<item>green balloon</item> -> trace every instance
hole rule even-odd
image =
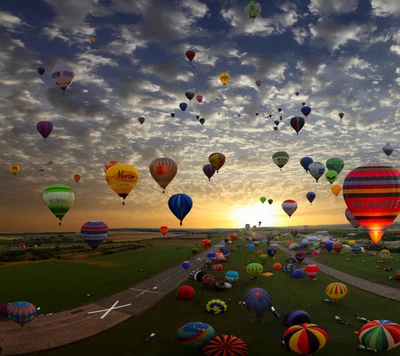
[[[326,180],[331,184],[337,179],[338,173],[334,170],[330,170],[326,172],[325,175]]]
[[[46,188],[43,193],[43,199],[45,203],[52,213],[60,220],[59,225],[61,225],[61,221],[65,215],[69,210],[73,203],[75,198],[75,195],[72,189],[68,186],[61,184],[55,184]]]
[[[261,11],[261,7],[260,3],[254,0],[249,0],[251,1],[248,1],[245,7],[245,11],[248,16],[254,21],[255,18],[259,15]]]
[[[266,200],[266,197],[262,196],[261,198],[260,196],[260,201],[264,204]]]
[[[337,172],[337,174],[340,174],[344,167],[344,163],[342,159],[338,158],[331,158],[326,161],[326,166],[329,171],[333,171],[332,170]]]

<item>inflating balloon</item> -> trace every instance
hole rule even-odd
[[[329,284],[326,289],[326,293],[329,299],[330,298],[331,299],[336,303],[341,299],[345,297],[347,293],[347,287],[344,283],[335,282],[330,284]]]
[[[359,330],[359,340],[364,346],[369,348],[380,352],[392,349],[400,345],[400,325],[389,320],[373,320],[363,325]]]
[[[379,164],[370,164],[356,168],[346,176],[343,185],[343,196],[349,209],[359,223],[368,233],[373,242],[378,243],[381,239],[387,229],[396,218],[400,211],[400,203],[399,199],[400,193],[400,172],[389,165]]]
[[[18,301],[8,305],[7,312],[8,318],[17,323],[21,325],[21,327],[33,320],[37,316],[37,311],[36,307],[32,304],[28,302],[22,301]]]
[[[202,353],[204,353],[204,356],[214,356],[218,355],[223,356],[247,356],[247,346],[242,339],[232,335],[222,335],[220,336],[214,336],[211,340],[207,341],[202,349]]]

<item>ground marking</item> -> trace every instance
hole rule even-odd
[[[111,311],[117,309],[129,306],[132,304],[130,303],[125,305],[117,306],[116,306],[119,302],[120,301],[116,301],[109,309],[105,309],[101,310],[88,312],[88,314],[96,313],[105,312],[101,317],[101,319],[105,318]]]
[[[146,290],[137,289],[133,288],[128,288],[131,290],[139,291],[142,292],[135,296],[135,298],[136,298],[142,295],[147,292],[148,293],[162,294],[161,295],[166,294],[164,293],[154,291],[151,291],[150,288]]]

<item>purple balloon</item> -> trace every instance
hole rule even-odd
[[[306,254],[305,252],[297,252],[295,255],[296,260],[300,263],[305,259],[307,255]]]
[[[289,327],[294,326],[292,325],[297,325],[311,322],[311,319],[308,313],[302,310],[296,310],[289,312],[284,319],[284,324]]]
[[[261,80],[256,80],[256,84],[259,88],[262,82]]]
[[[205,166],[204,164],[203,170],[204,174],[209,178],[209,181],[216,171],[216,169],[210,164],[206,164]]]
[[[262,318],[265,312],[271,308],[272,304],[272,299],[269,293],[265,290],[261,288],[251,288],[245,295],[245,305],[247,310],[258,318]]]

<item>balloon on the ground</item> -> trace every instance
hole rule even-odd
[[[373,242],[378,243],[388,228],[396,218],[400,211],[400,205],[399,201],[400,191],[400,171],[389,165],[383,164],[369,164],[358,167],[350,172],[346,177],[343,184],[343,196],[347,206],[359,223],[367,232]]]
[[[138,172],[134,166],[127,164],[118,163],[108,168],[105,174],[106,178],[106,181],[109,186],[119,197],[123,198],[122,205],[125,205],[125,199],[135,187],[138,182],[140,177]]]
[[[245,304],[246,308],[251,314],[256,316],[256,318],[260,319],[264,317],[265,312],[271,309],[272,305],[272,299],[269,293],[265,290],[261,288],[253,288],[246,292],[244,299],[245,299]]]
[[[277,252],[277,249],[273,247],[268,247],[266,250],[267,254],[272,258]]]
[[[212,246],[212,241],[208,239],[203,239],[201,243],[204,249],[206,249],[206,250]]]
[[[391,253],[389,250],[383,249],[385,250],[381,250],[379,255],[382,260],[383,261],[385,262],[389,260]]]
[[[205,274],[202,278],[202,282],[204,283],[205,287],[209,289],[210,288],[214,285],[215,281],[215,277],[211,274]]]
[[[337,302],[341,299],[345,297],[348,291],[346,285],[342,283],[337,282],[333,282],[327,286],[326,291],[327,296],[335,302]]]
[[[400,325],[391,321],[387,320],[373,320],[363,325],[359,330],[359,340],[364,346],[381,352],[392,349],[400,345]]]
[[[46,205],[49,209],[59,220],[59,226],[62,220],[71,207],[75,199],[75,195],[72,189],[68,186],[61,184],[55,184],[47,187],[43,192],[43,199]]]
[[[226,312],[228,307],[227,306],[227,305],[223,300],[219,299],[211,299],[206,305],[206,311],[211,314],[215,315]]]
[[[183,261],[181,265],[182,265],[182,266],[185,270],[189,268],[190,266],[190,262],[188,261]]]
[[[205,344],[202,350],[205,356],[247,356],[247,346],[242,339],[232,335],[222,335],[220,336],[215,336]]]
[[[28,302],[22,301],[19,301],[12,303],[8,306],[7,311],[8,317],[13,321],[21,325],[21,327],[33,320],[36,316],[37,315],[37,311],[36,307],[32,304]]]
[[[284,341],[285,345],[295,352],[302,355],[309,355],[321,349],[325,346],[328,339],[328,335],[326,331],[320,327],[315,324],[303,323],[305,324],[294,325],[290,327],[285,332],[283,336]]]
[[[228,282],[232,283],[236,282],[239,278],[239,272],[230,270],[225,273],[225,278]]]
[[[300,264],[307,256],[305,252],[296,252],[295,257],[295,258]]]
[[[332,248],[335,252],[340,253],[343,247],[343,246],[342,242],[338,241],[337,241],[333,243]]]
[[[310,279],[313,280],[316,276],[319,270],[319,269],[318,265],[307,265],[304,270]]]
[[[177,291],[177,297],[180,299],[186,300],[190,300],[194,298],[195,294],[195,292],[194,288],[188,285],[183,285],[179,287]]]
[[[214,337],[215,333],[213,327],[208,324],[201,322],[191,322],[183,325],[178,328],[176,332],[176,338],[179,343],[189,349],[196,350],[201,349],[206,342]]]
[[[93,220],[87,222],[82,225],[81,230],[81,236],[90,247],[94,250],[98,248],[107,236],[108,232],[108,226],[104,222],[97,220]]]
[[[153,178],[162,189],[164,193],[167,186],[169,185],[176,175],[178,170],[178,165],[173,159],[165,157],[160,157],[162,158],[157,158],[152,161],[149,166],[150,173]]]
[[[293,310],[286,315],[284,319],[284,324],[289,327],[294,326],[292,325],[297,325],[311,322],[311,319],[309,314],[303,310]]]
[[[304,278],[306,275],[307,274],[303,271],[305,270],[299,269],[295,269],[292,273],[292,278]]]
[[[261,264],[257,263],[251,263],[247,265],[246,270],[246,271],[248,274],[252,279],[256,279],[259,275],[261,275],[263,271],[263,267]]]

